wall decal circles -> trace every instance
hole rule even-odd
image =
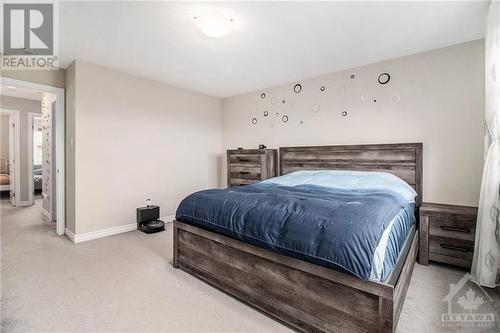
[[[363,101],[368,99],[368,95],[364,93],[361,95],[361,100],[363,100]]]
[[[285,104],[286,102],[287,101],[283,99],[282,102],[282,104]]]
[[[396,94],[392,96],[392,98],[393,102],[398,103],[401,99],[400,95]]]
[[[252,124],[255,124],[253,125],[257,124],[257,118],[254,117],[252,120]]]
[[[345,117],[348,115],[347,111],[344,110],[342,113],[342,116]]]
[[[314,104],[312,107],[312,112],[317,113],[320,111],[320,105],[318,104]]]
[[[263,115],[266,117],[267,117],[269,113],[267,112],[269,111],[264,111]]]
[[[295,93],[300,93],[302,89],[302,88],[301,84],[296,84],[293,89]]]
[[[350,76],[351,79],[354,79],[355,77],[354,73],[353,75],[352,73]]]
[[[263,93],[261,95],[261,99],[265,99],[266,95],[267,94]]]
[[[326,89],[326,87],[325,86],[321,86],[320,89],[320,91],[324,92]]]
[[[390,80],[390,75],[387,73],[383,73],[381,74],[380,74],[378,78],[378,82],[383,85],[388,83]]]
[[[288,122],[288,116],[287,115],[283,115],[282,120],[284,123]]]

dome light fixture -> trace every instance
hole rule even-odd
[[[226,14],[220,11],[216,10],[203,10],[200,14],[193,17],[195,23],[199,30],[206,35],[213,38],[221,38],[229,34],[233,30],[234,26],[234,19]]]

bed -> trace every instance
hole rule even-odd
[[[10,176],[7,174],[1,173],[0,176],[0,191],[10,191]]]
[[[10,183],[9,166],[8,159],[3,157],[0,157],[0,191],[10,191]]]
[[[40,165],[34,165],[33,170],[34,191],[37,192],[43,191],[42,190],[42,183],[43,179],[42,166]]]
[[[393,332],[397,324],[417,254],[416,213],[421,202],[422,184],[422,143],[404,144],[302,147],[280,147],[280,177],[266,182],[226,191],[216,190],[204,191],[187,198],[179,207],[174,224],[174,266],[202,279],[300,331],[313,332]],[[291,187],[289,182],[297,178],[297,174],[315,172],[310,170],[340,170],[382,172],[395,176],[416,194],[413,205],[405,205],[399,195],[390,195],[385,191],[374,191],[366,195],[355,194],[313,185]],[[393,257],[390,271],[374,275],[373,266],[369,270],[365,262],[372,265],[381,235],[385,235],[388,226],[403,210],[414,221],[406,225],[404,242],[400,242],[397,256]],[[381,218],[363,226],[362,238],[358,237],[351,223],[341,223],[347,214],[363,222],[364,209]],[[354,244],[343,239],[353,236],[358,240],[367,238],[366,244],[337,248],[341,244]],[[308,229],[303,216],[309,218],[312,209],[315,213],[313,222],[321,224]],[[328,213],[338,217],[335,223],[328,223]],[[324,246],[325,237],[329,241],[335,237],[341,237],[328,246]],[[337,210],[319,214],[325,209],[332,209],[333,205],[339,206]],[[212,204],[203,209],[201,205],[212,201],[223,205]],[[279,215],[293,209],[295,214]],[[276,238],[281,243],[271,243],[270,238]],[[276,205],[285,205],[283,209],[276,209]],[[315,236],[311,230],[321,230]],[[279,237],[268,237],[279,232]],[[272,198],[283,200],[273,203]],[[187,218],[197,214],[197,219]]]

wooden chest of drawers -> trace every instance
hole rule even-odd
[[[227,150],[227,181],[228,187],[245,185],[255,183],[276,176],[277,164],[277,150],[273,149],[236,149],[236,150]]]
[[[455,265],[467,268],[471,266],[473,256],[477,213],[477,208],[471,207],[427,203],[423,203],[420,208],[420,244],[419,263],[423,265],[428,265],[429,260]]]

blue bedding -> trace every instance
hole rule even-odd
[[[375,275],[377,280],[382,280],[393,270],[408,233],[414,223],[414,204],[398,191],[380,188],[349,188],[320,186],[312,184],[302,184],[287,186],[274,182],[262,182],[255,184],[236,188],[207,190],[193,193],[182,201],[176,213],[177,220],[238,239],[254,245],[341,271],[350,273],[364,280],[374,277],[372,268],[377,246],[390,225],[392,232],[386,235],[386,249],[382,266]]]

